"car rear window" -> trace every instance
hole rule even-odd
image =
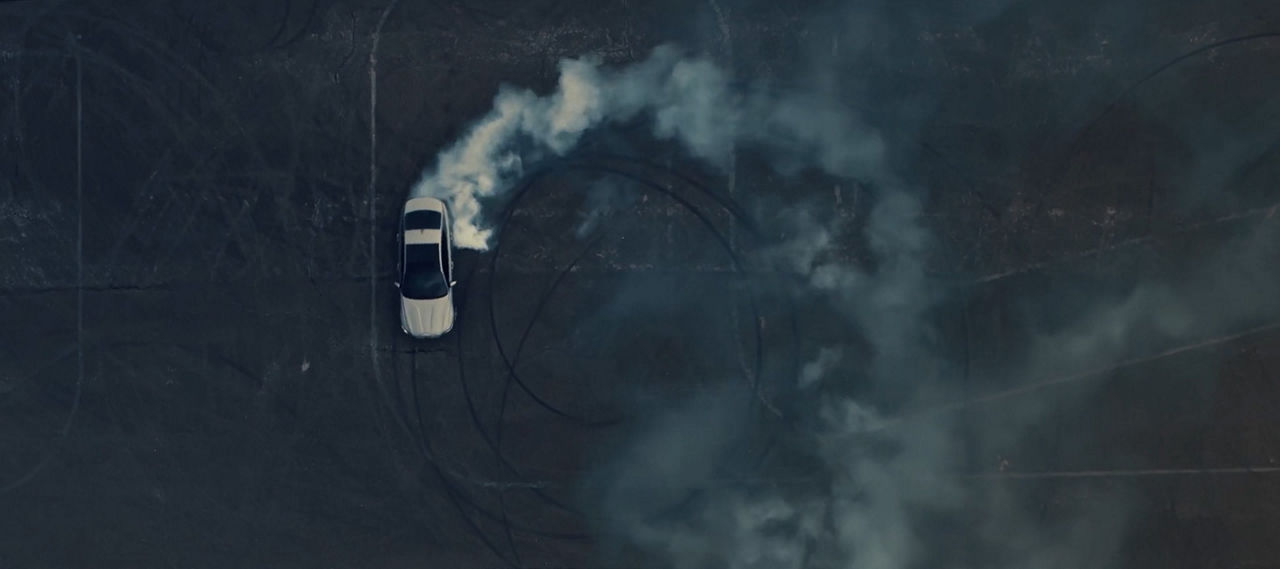
[[[442,225],[442,216],[440,212],[428,210],[420,210],[410,212],[405,215],[405,230],[440,229]]]
[[[438,271],[440,270],[440,251],[437,244],[415,244],[406,247],[406,262],[411,265],[416,265],[420,264],[432,266]]]
[[[406,249],[406,265],[401,289],[404,296],[413,299],[426,299],[442,297],[448,293],[449,287],[441,268],[440,253],[439,245],[434,244],[425,245],[409,245]]]

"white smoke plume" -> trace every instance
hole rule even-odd
[[[881,269],[871,271],[821,260],[832,239],[828,231],[815,229],[779,245],[779,258],[792,261],[796,270],[810,275],[812,289],[829,294],[830,306],[846,310],[867,336],[884,330],[887,336],[869,339],[878,352],[871,361],[852,361],[837,347],[822,348],[800,371],[800,387],[819,394],[795,412],[814,416],[806,436],[788,443],[811,460],[789,488],[789,476],[757,471],[724,456],[740,442],[745,405],[738,399],[719,395],[686,407],[675,406],[653,421],[607,468],[602,510],[614,531],[645,552],[676,568],[725,567],[735,569],[837,568],[902,569],[950,561],[947,539],[957,539],[981,561],[956,566],[1064,568],[1113,565],[1130,520],[1125,496],[1113,491],[1059,507],[1052,521],[1039,520],[1008,487],[981,483],[965,477],[967,443],[992,459],[1011,448],[1048,415],[1048,407],[1069,403],[1070,397],[1057,392],[1026,396],[972,420],[967,442],[958,416],[948,411],[896,415],[840,391],[850,383],[847,364],[866,368],[871,383],[910,384],[919,404],[940,393],[953,401],[960,397],[946,389],[959,378],[909,365],[906,355],[929,361],[928,327],[923,309],[905,307],[891,290],[896,286],[931,288],[923,273],[898,267],[898,263],[916,264],[914,241],[883,249]],[[1015,387],[1095,369],[1280,316],[1280,301],[1269,294],[1280,282],[1280,240],[1272,224],[1226,244],[1217,256],[1166,284],[1145,281],[1112,298],[1098,294],[1062,325],[1032,323],[1027,358],[1014,369]],[[679,503],[680,490],[704,495],[678,516],[654,515]],[[675,460],[681,467],[659,471],[650,466]],[[724,470],[737,472],[749,482],[727,479]],[[661,496],[645,490],[662,486]]]
[[[758,86],[739,87],[715,63],[660,46],[643,62],[615,69],[590,58],[563,60],[557,90],[545,96],[512,87],[501,88],[492,110],[440,155],[412,192],[444,198],[453,206],[458,246],[485,250],[493,237],[483,218],[483,205],[514,187],[527,163],[545,154],[566,155],[593,128],[644,117],[656,138],[676,141],[692,158],[727,167],[737,147],[761,147],[783,174],[804,167],[865,185],[875,198],[861,232],[873,260],[867,267],[834,261],[838,230],[797,208],[780,216],[789,236],[762,257],[803,277],[809,292],[846,317],[870,347],[870,356],[836,345],[822,349],[791,381],[805,393],[796,413],[809,420],[805,434],[787,442],[810,462],[799,485],[789,488],[784,477],[744,482],[725,474],[741,472],[732,451],[741,446],[745,401],[738,390],[673,405],[647,423],[583,486],[606,534],[623,536],[627,544],[673,568],[779,569],[809,567],[908,568],[949,562],[943,533],[929,527],[935,517],[971,515],[982,521],[945,526],[970,532],[958,540],[981,548],[1001,566],[1071,567],[1105,566],[1121,535],[1122,507],[1107,503],[1048,529],[1030,522],[1018,500],[990,487],[977,488],[958,473],[967,465],[960,455],[966,443],[953,414],[903,417],[843,392],[855,381],[844,372],[856,366],[872,386],[908,386],[916,404],[928,397],[956,398],[946,390],[958,380],[940,366],[929,314],[943,294],[926,269],[935,242],[924,222],[921,194],[895,174],[884,138],[843,105],[810,93],[775,93]],[[1269,315],[1280,311],[1271,294],[1277,280],[1274,244],[1206,268],[1181,286],[1143,285],[1114,302],[1090,302],[1065,326],[1032,329],[1028,360],[1011,373],[1028,380],[1107,365],[1128,357],[1136,341],[1175,342],[1193,338],[1209,327],[1234,327],[1260,311]],[[976,448],[994,449],[1013,444],[1044,411],[1033,404],[978,428]],[[1280,242],[1273,235],[1243,245]],[[983,563],[956,562],[955,566],[988,566]]]
[[[924,267],[929,242],[918,197],[889,171],[882,137],[833,100],[804,93],[776,93],[762,87],[733,87],[728,74],[707,59],[686,57],[673,47],[657,48],[646,60],[628,67],[608,68],[589,58],[562,61],[558,90],[546,96],[508,86],[500,90],[492,110],[441,155],[412,192],[446,199],[454,209],[456,243],[463,247],[486,250],[493,235],[482,219],[484,201],[510,191],[531,157],[568,154],[589,129],[644,116],[656,138],[677,141],[691,157],[715,166],[728,166],[737,147],[760,147],[783,174],[806,167],[842,179],[855,179],[872,189],[876,200],[864,232],[878,265],[874,272],[824,260],[836,246],[829,228],[808,218],[787,219],[795,234],[764,257],[807,276],[812,289],[828,296],[865,330],[877,353],[869,364],[882,382],[900,378],[903,365],[912,359],[923,332],[922,315],[930,306]],[[718,482],[727,454],[741,430],[741,398],[723,394],[672,407],[638,436],[616,461],[617,468],[602,467],[598,477],[604,494],[592,499],[610,524],[631,543],[677,567],[800,568],[816,559],[876,568],[904,567],[917,557],[909,510],[917,505],[958,501],[958,493],[938,472],[949,463],[948,430],[930,423],[908,431],[880,429],[877,411],[847,398],[820,396],[815,400],[816,438],[804,444],[816,447],[821,472],[830,479],[821,491],[790,495],[772,492],[746,493]],[[838,346],[823,350],[795,382],[821,391],[832,378],[832,368],[846,359]],[[693,489],[708,490],[700,510],[682,513],[677,523],[654,523],[645,516],[664,506],[675,507]],[[907,449],[890,458],[863,452],[867,436]]]
[[[805,364],[797,385],[802,389],[812,387],[828,374],[832,366],[836,365],[842,357],[842,351],[837,347],[823,347],[815,359]]]
[[[692,156],[716,165],[727,165],[736,144],[753,142],[770,146],[780,160],[807,160],[812,156],[823,169],[839,175],[869,175],[877,171],[883,149],[882,141],[844,113],[807,97],[774,98],[757,89],[745,95],[730,86],[730,77],[710,60],[685,56],[673,46],[657,47],[645,61],[624,68],[604,68],[596,58],[563,59],[557,91],[542,97],[529,90],[506,86],[500,89],[491,111],[468,129],[458,141],[438,154],[436,161],[410,191],[413,196],[431,196],[446,200],[453,210],[456,242],[459,247],[486,250],[493,230],[485,226],[482,202],[510,190],[530,158],[546,154],[563,155],[571,151],[588,130],[612,122],[628,121],[643,113],[651,122],[654,136],[679,142]]]

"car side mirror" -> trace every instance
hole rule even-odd
[[[457,281],[452,281],[448,284],[451,288],[456,286],[457,285]]]
[[[400,284],[397,280],[394,284],[396,288],[400,288]]]

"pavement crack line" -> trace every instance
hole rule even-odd
[[[1153,354],[1132,358],[1066,375],[1059,376],[988,394],[927,408],[921,409],[887,421],[877,429],[890,428],[918,419],[928,418],[937,414],[962,410],[970,407],[1039,391],[1044,389],[1076,382],[1104,377],[1113,372],[1193,351],[1225,344],[1266,333],[1280,331],[1280,320],[1234,333],[1206,339],[1173,347]]]
[[[77,367],[76,395],[66,423],[61,431],[64,437],[69,433],[79,404],[84,378],[84,260],[83,252],[84,232],[83,167],[83,83],[82,60],[78,43],[72,35],[69,40],[75,62],[76,78],[75,92],[76,96],[76,179],[77,205],[77,245],[76,249],[77,275],[77,321],[76,325]]]
[[[1280,466],[1250,467],[1191,468],[1151,469],[1082,470],[1078,471],[1007,472],[989,473],[974,475],[970,478],[994,480],[1003,479],[1048,479],[1142,477],[1167,476],[1254,474],[1271,474],[1280,473]]]

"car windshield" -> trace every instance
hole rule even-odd
[[[405,229],[410,230],[433,229],[440,229],[442,225],[442,216],[440,212],[429,210],[416,210],[406,214],[404,220]]]
[[[404,278],[401,286],[403,295],[407,298],[414,299],[431,299],[445,297],[450,289],[441,268],[439,249],[438,244],[419,244],[406,247],[406,261]]]

